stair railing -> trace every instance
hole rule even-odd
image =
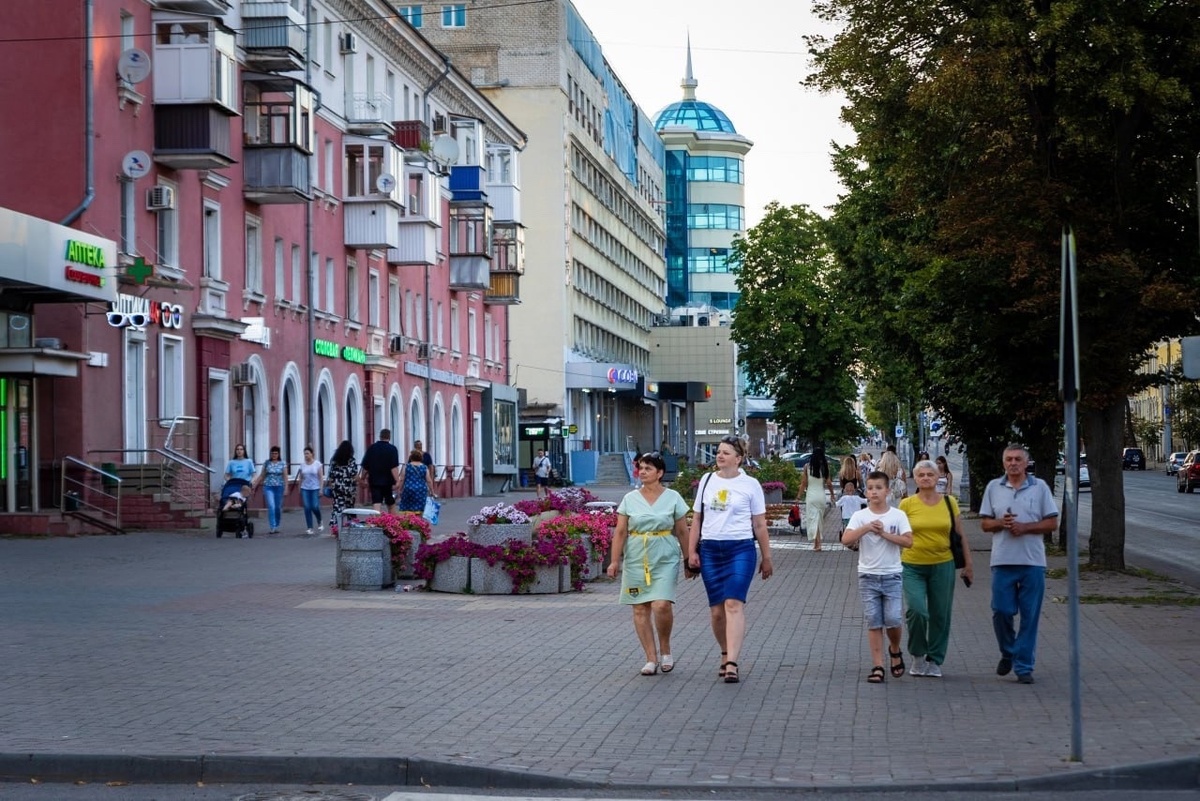
[[[119,467],[127,476],[126,491],[153,490],[166,495],[170,503],[191,511],[203,511],[209,507],[209,476],[213,471],[207,466],[172,447],[140,449],[100,449],[89,451],[89,455],[118,454],[127,462]],[[133,461],[128,460],[129,455],[141,457]],[[128,480],[131,470],[137,480]]]
[[[123,532],[121,525],[121,477],[79,459],[68,456],[63,458],[61,466],[60,508],[64,514],[71,514],[112,531]]]

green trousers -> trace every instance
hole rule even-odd
[[[931,661],[941,665],[944,661],[948,646],[955,577],[954,563],[950,561],[932,565],[919,565],[904,563],[903,568],[903,590],[906,609],[906,622],[908,630],[908,650],[915,657],[926,656]]]

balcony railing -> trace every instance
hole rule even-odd
[[[484,304],[495,305],[514,305],[520,303],[520,295],[519,290],[520,276],[515,273],[499,273],[493,272],[490,276],[489,285],[484,295]]]
[[[275,147],[247,147],[244,151],[244,197],[249,201],[261,204],[299,203],[311,199],[311,193],[309,172],[310,157],[299,149],[288,146]]]
[[[347,121],[348,132],[355,134],[370,135],[392,135],[393,125],[390,119],[391,98],[386,93],[355,93],[349,99],[349,117]]]

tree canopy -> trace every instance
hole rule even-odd
[[[816,4],[819,15],[841,27],[837,36],[809,38],[815,68],[809,84],[847,95],[844,117],[858,138],[835,153],[835,165],[848,190],[834,212],[830,239],[855,316],[864,326],[866,362],[877,373],[914,370],[927,400],[967,444],[976,498],[983,478],[1000,473],[999,450],[1009,437],[1021,437],[1050,472],[1061,433],[1057,375],[1060,234],[1070,224],[1078,238],[1082,388],[1081,409],[1093,481],[1091,560],[1105,567],[1123,567],[1124,505],[1119,456],[1126,397],[1140,380],[1136,372],[1152,342],[1195,329],[1197,267],[1194,154],[1200,141],[1200,108],[1192,88],[1200,85],[1200,20],[1192,3],[1167,0],[1031,0],[1019,3],[980,3],[963,0],[825,0]]]
[[[772,202],[760,223],[734,242],[732,259],[738,267],[737,285],[740,293],[732,325],[732,337],[739,346],[739,361],[755,389],[775,398],[775,417],[780,423],[814,443],[855,438],[863,430],[852,408],[858,392],[852,372],[856,351],[856,338],[832,278],[834,266],[826,243],[823,220],[805,206],[784,207]]]

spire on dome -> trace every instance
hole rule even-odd
[[[684,100],[696,100],[696,95],[695,90],[698,84],[693,75],[691,47],[690,42],[690,30],[687,35],[687,50],[686,73],[681,85]]]

